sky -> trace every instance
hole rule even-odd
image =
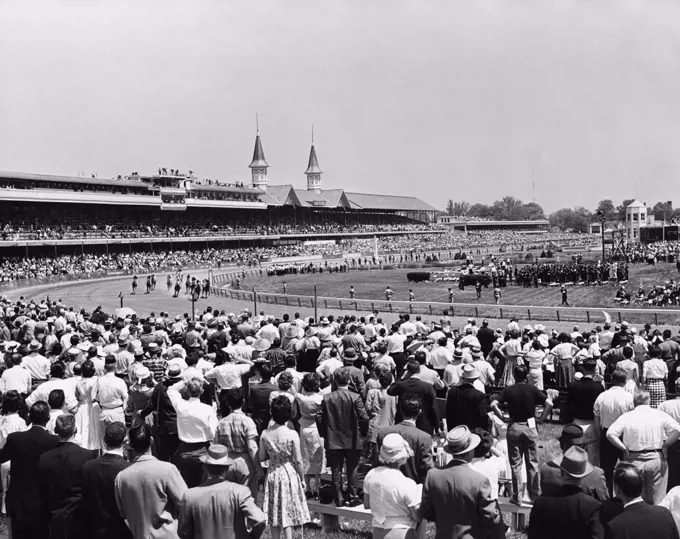
[[[443,210],[448,199],[488,203],[507,195],[539,203],[548,211],[582,205],[592,210],[600,199],[674,200],[680,172],[680,3],[674,0],[285,0],[30,0],[0,1],[0,170],[109,177],[136,171],[150,175],[161,165],[228,182],[249,181],[257,113],[271,184],[289,183],[304,189],[312,126],[325,188],[417,196]]]

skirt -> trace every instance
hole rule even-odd
[[[645,381],[645,390],[650,393],[650,406],[653,408],[658,408],[659,404],[666,401],[666,390],[664,382],[662,379],[649,379]]]

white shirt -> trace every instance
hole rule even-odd
[[[16,412],[0,417],[0,449],[5,445],[9,434],[16,432],[21,432],[27,430],[27,426],[25,420],[20,417]]]
[[[242,388],[242,376],[250,371],[252,365],[246,364],[236,364],[228,362],[210,370],[205,374],[205,379],[215,379],[218,385],[221,390],[227,389],[238,388]]]
[[[623,388],[618,386],[614,386],[598,395],[594,404],[594,414],[598,419],[601,427],[608,429],[621,415],[634,409],[633,396]]]
[[[198,379],[205,382],[203,371],[194,366],[185,368],[181,375],[182,380],[187,383],[193,379]]]
[[[665,401],[658,406],[658,409],[666,413],[672,417],[675,421],[680,423],[680,398],[676,397],[676,399]]]
[[[9,369],[5,370],[0,378],[0,391],[4,394],[9,391],[14,390],[21,394],[26,394],[30,393],[32,384],[31,381],[31,373],[20,365],[15,365]]]
[[[128,397],[128,388],[124,381],[111,372],[98,379],[95,389],[95,400],[98,400],[102,409],[114,409],[123,406]]]
[[[177,422],[178,436],[181,441],[188,443],[208,442],[213,440],[218,424],[217,416],[215,410],[210,406],[201,402],[198,398],[191,398],[187,401],[183,400],[178,390],[176,385],[168,388],[168,395],[177,413]]]
[[[330,378],[331,375],[338,369],[344,366],[343,362],[336,358],[330,358],[323,361],[316,369],[316,373],[326,378]]]
[[[390,529],[397,528],[406,529],[415,527],[416,523],[410,517],[409,507],[414,507],[420,503],[422,494],[422,485],[418,485],[411,479],[404,476],[400,470],[380,466],[369,471],[364,480],[364,493],[369,496],[371,509],[373,527]]]
[[[473,458],[469,464],[469,467],[488,478],[491,486],[491,499],[498,499],[498,481],[501,472],[505,472],[506,468],[505,459],[504,459],[494,455],[488,458]]]
[[[406,336],[411,336],[416,334],[417,332],[415,324],[412,322],[408,321],[401,324],[399,329],[399,333]]]
[[[63,410],[59,409],[56,410],[52,409],[50,411],[50,418],[45,428],[50,434],[55,434],[56,421],[59,416],[64,415]]]
[[[387,353],[389,354],[400,353],[404,351],[404,343],[406,338],[403,334],[395,333],[390,335],[386,336],[384,341],[387,345]]]
[[[451,352],[445,347],[439,346],[431,351],[430,356],[430,360],[431,364],[434,369],[445,369],[449,364],[453,363],[453,356]]]
[[[52,390],[60,389],[64,392],[65,398],[63,411],[67,413],[76,412],[78,405],[73,385],[66,379],[52,379],[40,385],[30,394],[26,400],[27,407],[30,408],[35,402],[40,401],[48,402],[49,395]]]
[[[487,361],[483,359],[479,359],[472,363],[478,371],[480,376],[478,380],[483,386],[492,385],[495,380],[495,370],[491,364]],[[486,390],[481,390],[484,392]]]
[[[275,339],[279,338],[279,333],[277,328],[272,324],[267,324],[259,329],[256,335],[259,338],[263,338],[269,341],[269,342],[273,342]]]
[[[622,442],[629,451],[660,450],[666,439],[675,431],[680,432],[680,425],[667,414],[648,405],[640,405],[633,410],[624,414],[616,420],[608,430],[607,436],[622,437]]]
[[[21,366],[30,373],[32,379],[37,381],[46,380],[49,378],[51,364],[47,358],[37,353],[32,353],[22,359]]]
[[[669,491],[664,498],[658,505],[667,508],[672,514],[677,527],[680,531],[680,486],[676,486]]]

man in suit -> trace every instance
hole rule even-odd
[[[332,480],[335,490],[335,502],[338,507],[346,503],[352,507],[362,503],[356,492],[356,482],[355,471],[359,462],[364,437],[368,433],[369,420],[361,396],[349,390],[350,374],[347,369],[343,367],[334,372],[334,379],[337,389],[324,396],[317,412],[316,422],[320,435],[325,441],[326,456],[328,464],[332,471]],[[346,500],[342,493],[342,471],[345,464],[347,469],[348,486]]]
[[[279,387],[271,382],[272,374],[272,366],[268,363],[261,363],[258,368],[261,378],[261,382],[250,387],[250,392],[248,400],[248,406],[251,416],[257,427],[258,434],[261,435],[264,429],[268,426],[270,419],[269,395]]]
[[[601,503],[583,492],[579,484],[582,479],[593,472],[593,465],[589,462],[587,452],[580,447],[572,446],[565,452],[560,464],[560,468],[563,475],[563,482],[561,488],[551,495],[542,494],[535,501],[530,515],[528,533],[528,539],[568,539],[577,537],[581,539],[602,539],[605,535],[599,516]]]
[[[123,446],[126,434],[125,424],[116,421],[106,428],[104,436],[105,451],[103,455],[97,459],[86,462],[83,468],[83,505],[86,522],[86,536],[95,539],[132,539],[132,534],[120,515],[115,498],[115,479],[119,472],[127,468],[130,464],[124,459]]]
[[[480,444],[480,437],[470,432],[466,426],[457,426],[446,435],[447,444],[445,450],[453,457],[447,466],[441,469],[431,469],[427,475],[423,488],[422,499],[419,511],[420,518],[436,522],[436,539],[470,539],[474,538],[501,539],[505,537],[505,526],[496,500],[492,499],[490,482],[486,477],[471,469],[468,464],[473,457],[475,448]]]
[[[548,496],[558,496],[563,489],[565,477],[561,470],[561,464],[564,456],[560,456],[540,466],[541,490],[542,494]],[[603,470],[597,466],[592,466],[592,471],[583,477],[579,479],[579,485],[583,492],[602,502],[610,497],[607,487]],[[573,446],[583,447],[584,442],[583,431],[579,425],[571,424],[564,426],[559,441],[563,453]]]
[[[465,425],[472,431],[479,428],[489,431],[489,404],[486,394],[478,390],[473,384],[475,380],[479,378],[479,374],[476,368],[464,370],[462,374],[462,382],[460,386],[451,386],[447,394],[446,409],[447,426],[452,427],[460,425]]]
[[[183,539],[212,539],[218,537],[224,537],[230,539],[258,539],[264,530],[266,519],[264,513],[257,507],[249,489],[227,479],[229,467],[234,461],[229,458],[227,447],[214,443],[202,459],[205,467],[205,481],[199,486],[186,491],[180,510],[178,535]]]
[[[613,477],[615,494],[623,503],[623,512],[608,522],[605,526],[605,538],[610,539],[678,539],[680,536],[672,514],[667,508],[648,504],[641,498],[644,484],[642,474],[634,464],[625,462],[619,464],[614,471]]]
[[[379,449],[382,445],[382,441],[389,433],[398,433],[407,441],[414,453],[400,469],[405,476],[410,478],[420,485],[424,482],[428,471],[434,467],[432,452],[432,437],[426,434],[415,426],[417,418],[421,409],[421,401],[417,394],[404,394],[400,399],[399,405],[404,419],[397,425],[382,427],[379,431],[377,441],[378,449],[375,453],[374,467],[378,465],[378,457]]]
[[[134,452],[135,460],[129,467],[117,474],[115,481],[116,502],[121,515],[126,520],[135,539],[171,539],[177,537],[177,518],[182,500],[187,489],[186,485],[176,465],[159,460],[152,456],[151,449],[153,442],[150,429],[147,424],[143,423],[130,429],[128,436],[130,446]]]
[[[46,539],[49,534],[49,509],[42,503],[43,499],[39,494],[39,460],[43,454],[59,445],[59,438],[48,433],[45,428],[50,418],[50,411],[46,402],[38,401],[31,406],[29,416],[32,426],[30,430],[8,434],[7,441],[0,454],[0,463],[11,461],[11,479],[6,498],[7,513],[11,520],[10,525],[13,539]]]
[[[482,323],[482,327],[478,330],[477,334],[477,338],[480,344],[481,350],[485,358],[489,355],[491,351],[496,340],[496,335],[493,329],[490,329],[488,320],[484,319]]]
[[[432,384],[423,381],[412,376],[420,372],[420,363],[414,359],[410,359],[406,366],[406,374],[407,378],[395,382],[387,391],[388,395],[399,397],[405,394],[416,394],[420,396],[422,403],[422,409],[416,421],[416,426],[428,434],[432,435],[437,424],[437,418],[434,404],[436,395]],[[402,420],[401,412],[398,411],[395,418],[398,423]]]
[[[94,452],[80,447],[73,442],[77,432],[75,416],[68,414],[63,414],[56,419],[55,432],[59,437],[60,444],[55,448],[46,452],[40,457],[39,466],[39,479],[40,493],[51,514],[50,533],[50,539],[74,539],[82,537],[83,530],[82,493],[83,467],[86,462],[95,458]]]

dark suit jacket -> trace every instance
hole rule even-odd
[[[466,425],[471,430],[479,428],[489,431],[489,415],[488,417],[489,405],[486,395],[475,388],[472,384],[465,383],[459,386],[452,386],[447,393],[446,410],[447,427],[450,429],[460,425]]]
[[[61,442],[57,447],[45,453],[40,457],[39,466],[39,476],[40,494],[49,508],[51,515],[52,528],[66,526],[62,529],[71,529],[71,526],[82,526],[82,499],[83,467],[86,462],[96,457],[94,452],[83,448],[71,442]]]
[[[546,496],[558,496],[564,487],[565,483],[561,470],[554,460],[543,464],[540,468],[541,488],[541,493]],[[602,469],[598,467],[594,467],[593,471],[585,477],[580,480],[579,485],[585,494],[590,495],[598,501],[602,502],[608,499],[609,495],[605,480],[604,473]]]
[[[541,495],[535,501],[529,518],[528,539],[604,539],[604,530],[599,518],[601,503],[586,494],[577,485],[565,485],[557,497]]]
[[[273,391],[278,389],[278,386],[270,382],[264,383],[251,385],[249,394],[248,406],[259,433],[267,427],[270,420],[270,413],[269,396]]]
[[[479,339],[480,346],[485,357],[491,352],[494,343],[496,339],[494,330],[488,327],[481,327],[478,331],[477,336],[478,341]]]
[[[316,421],[320,436],[325,439],[325,446],[326,450],[341,449],[362,449],[363,443],[362,437],[368,433],[369,419],[363,401],[359,395],[346,389],[337,389],[324,396],[322,402],[317,411]]]
[[[432,384],[423,381],[416,378],[406,378],[408,379],[398,381],[387,390],[388,395],[398,397],[405,394],[416,394],[420,396],[422,400],[422,409],[416,421],[416,427],[431,435],[434,431],[437,424],[437,418],[434,406],[434,400],[436,396],[435,391]],[[399,423],[403,418],[401,412],[398,407],[395,419]]]
[[[40,518],[49,516],[48,508],[42,504],[43,499],[40,495],[39,479],[40,475],[38,468],[41,455],[59,445],[59,438],[47,432],[43,427],[35,426],[26,431],[9,434],[7,441],[0,454],[0,462],[11,461],[11,480],[7,495],[6,504],[8,515],[14,518],[24,519]]]
[[[86,462],[83,467],[83,506],[86,522],[86,536],[95,539],[132,539],[132,535],[124,520],[120,515],[115,498],[115,479],[118,473],[131,465],[122,456],[106,453],[97,459]]]
[[[501,539],[505,537],[505,526],[496,500],[492,499],[489,479],[471,469],[463,460],[454,459],[443,469],[432,468],[428,473],[424,484],[421,505],[419,511],[422,518],[436,522],[436,539]]]
[[[423,483],[428,472],[434,465],[432,451],[432,437],[411,424],[404,424],[403,422],[399,424],[380,428],[377,439],[378,449],[381,447],[383,438],[391,433],[398,433],[408,442],[414,454],[408,460],[400,469],[405,476],[411,478],[418,484]],[[375,457],[374,466],[378,466],[378,451],[374,452]]]
[[[605,525],[605,538],[610,539],[678,539],[679,534],[672,515],[670,511],[664,507],[648,505],[644,502],[638,502],[625,508],[621,514],[614,518]]]

